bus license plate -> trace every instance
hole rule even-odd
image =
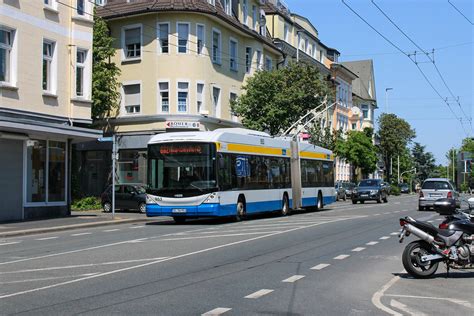
[[[172,213],[185,213],[188,211],[185,209],[172,209]]]

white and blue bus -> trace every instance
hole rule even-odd
[[[312,208],[319,209],[335,200],[333,163],[334,158],[331,151],[308,143],[298,142],[283,138],[274,138],[265,133],[239,128],[231,128],[204,132],[187,132],[165,133],[153,136],[148,145],[148,163],[147,216],[172,216],[176,222],[183,222],[187,218],[212,217],[232,217],[237,220],[249,214],[277,211],[286,216],[291,209]]]

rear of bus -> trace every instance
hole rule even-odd
[[[219,216],[219,206],[217,194],[216,147],[215,143],[199,142],[163,142],[148,145],[148,169],[147,208],[146,213],[148,217],[159,216],[171,216],[178,219],[214,216]]]

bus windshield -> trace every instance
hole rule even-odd
[[[148,146],[148,159],[149,163],[148,174],[148,193],[168,197],[189,197],[211,192],[216,190],[217,185],[215,167],[215,145],[207,143],[168,143],[164,144],[153,144]]]

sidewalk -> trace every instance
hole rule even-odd
[[[72,212],[71,216],[67,217],[37,220],[17,222],[7,223],[0,223],[0,238],[34,234],[58,231],[90,227],[119,224],[143,222],[150,220],[156,221],[156,218],[153,219],[147,218],[145,214],[130,212],[116,212],[114,220],[112,218],[112,214],[99,211],[83,211],[79,212]]]

